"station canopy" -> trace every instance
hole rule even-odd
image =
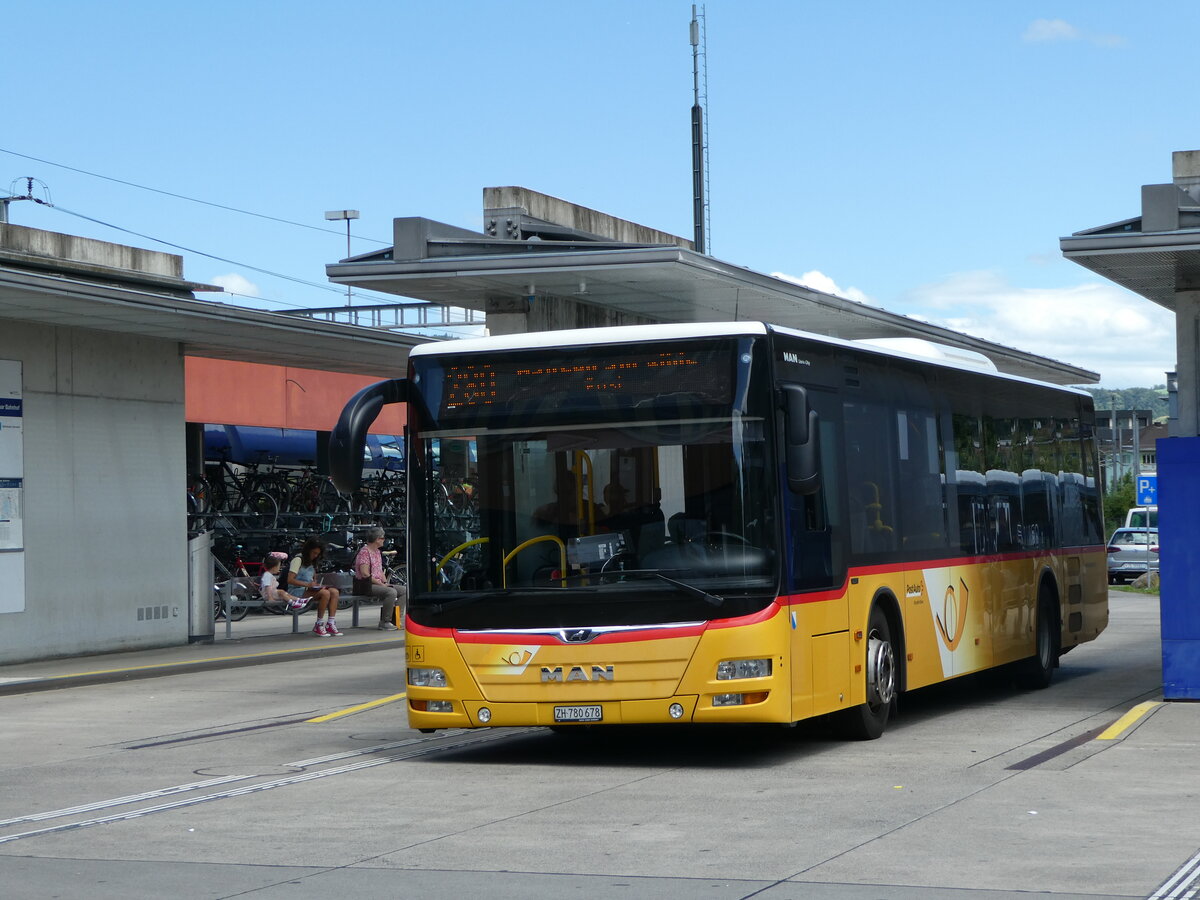
[[[1177,292],[1200,290],[1200,226],[1200,205],[1192,216],[1193,227],[1170,230],[1144,230],[1143,220],[1139,217],[1079,232],[1059,240],[1064,257],[1169,310],[1176,311]]]
[[[695,251],[681,238],[677,244],[616,242],[517,213],[515,225],[509,215],[506,237],[495,237],[417,217],[395,219],[395,246],[326,266],[330,281],[448,306],[476,310],[512,310],[562,300],[659,322],[709,322],[755,320],[844,339],[917,338],[979,353],[991,359],[1001,372],[1058,384],[1088,384],[1100,380],[1095,372],[808,288],[787,280],[734,265]]]
[[[427,338],[196,299],[197,294],[221,289],[182,279],[182,260],[176,256],[3,223],[0,227],[0,329],[5,320],[85,329],[178,342],[187,356],[292,366],[379,377],[403,375],[409,349]]]

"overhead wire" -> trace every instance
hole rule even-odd
[[[56,204],[41,203],[51,208],[96,224],[189,253],[240,267],[263,274],[303,285],[341,294],[342,290],[331,285],[323,284],[276,272],[249,264],[202,251],[139,232],[71,210]]]
[[[30,195],[23,198],[98,225],[195,255],[222,262],[272,277],[341,295],[342,289],[336,286],[306,280],[185,246],[111,223]],[[108,176],[0,147],[0,152],[119,184],[228,211],[342,237],[343,232],[311,225],[187,196]],[[308,308],[301,304],[223,289],[224,294],[299,310]],[[360,289],[356,296],[395,304],[399,299],[393,295],[364,292]],[[434,327],[456,327],[473,323],[438,322]],[[385,245],[391,242],[355,235],[357,239]],[[428,305],[419,300],[411,300],[411,306]]]
[[[315,226],[286,219],[184,195],[93,172],[76,167],[52,161],[0,147],[0,152],[96,178],[139,189],[240,214],[251,216],[324,233],[345,236],[344,231]],[[386,246],[392,242],[353,234],[356,239]]]

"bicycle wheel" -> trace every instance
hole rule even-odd
[[[407,565],[402,564],[392,567],[385,568],[385,574],[389,583],[390,584],[402,587],[407,590],[408,580]]]
[[[191,476],[188,481],[188,496],[189,512],[195,514],[203,514],[210,510],[212,503],[212,491],[207,479],[203,476]]]
[[[208,507],[209,511],[218,512],[228,512],[229,492],[225,483],[222,479],[217,479],[208,483]]]
[[[240,621],[245,618],[249,611],[249,607],[239,602],[237,597],[233,597],[230,606],[230,610],[228,614],[229,619],[234,622]],[[218,620],[226,618],[227,612],[224,600],[218,592],[214,599],[214,619]]]
[[[247,523],[250,527],[262,529],[273,529],[276,525],[279,511],[277,501],[269,494],[262,491],[255,491],[246,498],[244,512],[249,514]]]
[[[351,509],[349,498],[339,492],[330,481],[327,479],[320,482],[318,489],[317,504],[317,511],[327,513],[349,513]]]
[[[393,518],[404,515],[406,500],[406,493],[402,490],[395,490],[382,495],[377,501],[376,510],[381,517]]]

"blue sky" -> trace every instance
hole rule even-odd
[[[5,125],[0,135],[0,189],[27,175],[44,181],[55,207],[13,203],[12,222],[170,251],[151,237],[233,262],[185,252],[185,276],[239,291],[227,301],[271,308],[337,305],[340,292],[324,289],[324,265],[345,255],[345,231],[325,231],[324,210],[357,208],[353,250],[360,253],[390,243],[391,218],[415,214],[478,229],[483,186],[521,185],[685,236],[692,235],[689,112],[692,88],[689,2],[407,2],[215,2],[184,4],[115,1],[26,4],[3,25]],[[1198,149],[1194,36],[1200,32],[1200,3],[1188,2],[794,2],[712,0],[706,3],[712,254],[726,260],[1097,370],[1107,387],[1148,386],[1174,365],[1173,316],[1060,258],[1058,237],[1139,213],[1141,184],[1170,181],[1172,150]],[[303,228],[206,206],[75,172],[62,166],[312,226]],[[130,229],[136,237],[79,216]]]

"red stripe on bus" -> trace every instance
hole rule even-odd
[[[853,567],[848,570],[846,581],[838,588],[780,596],[779,601],[781,605],[792,605],[840,600],[847,592],[851,579],[870,576],[887,575],[916,570],[988,564],[1021,560],[1106,552],[1103,544],[1048,550],[1026,551],[991,555],[934,559]]]
[[[749,615],[666,628],[647,628],[625,631],[603,633],[588,643],[593,645],[635,642],[651,640],[698,636],[708,629],[721,629],[747,626],[770,620],[780,612],[779,604],[773,602],[765,608]],[[484,633],[462,633],[452,629],[423,626],[410,620],[409,634],[416,636],[451,638],[459,643],[478,644],[516,643],[535,645],[555,645],[563,642],[552,634],[533,634],[520,632],[492,631]]]
[[[849,589],[851,579],[869,576],[886,575],[922,569],[972,565],[1081,554],[1106,552],[1103,544],[991,555],[924,560],[855,567],[848,570],[846,581],[838,588],[780,596],[761,610],[745,616],[710,621],[672,628],[651,628],[601,634],[589,644],[623,643],[657,639],[697,636],[707,629],[720,629],[747,626],[770,620],[786,606],[830,601],[842,599]],[[497,631],[484,633],[462,634],[451,628],[435,628],[421,625],[409,618],[406,624],[408,634],[417,636],[451,638],[461,643],[483,643],[518,642],[535,645],[552,645],[562,642],[553,635]]]

